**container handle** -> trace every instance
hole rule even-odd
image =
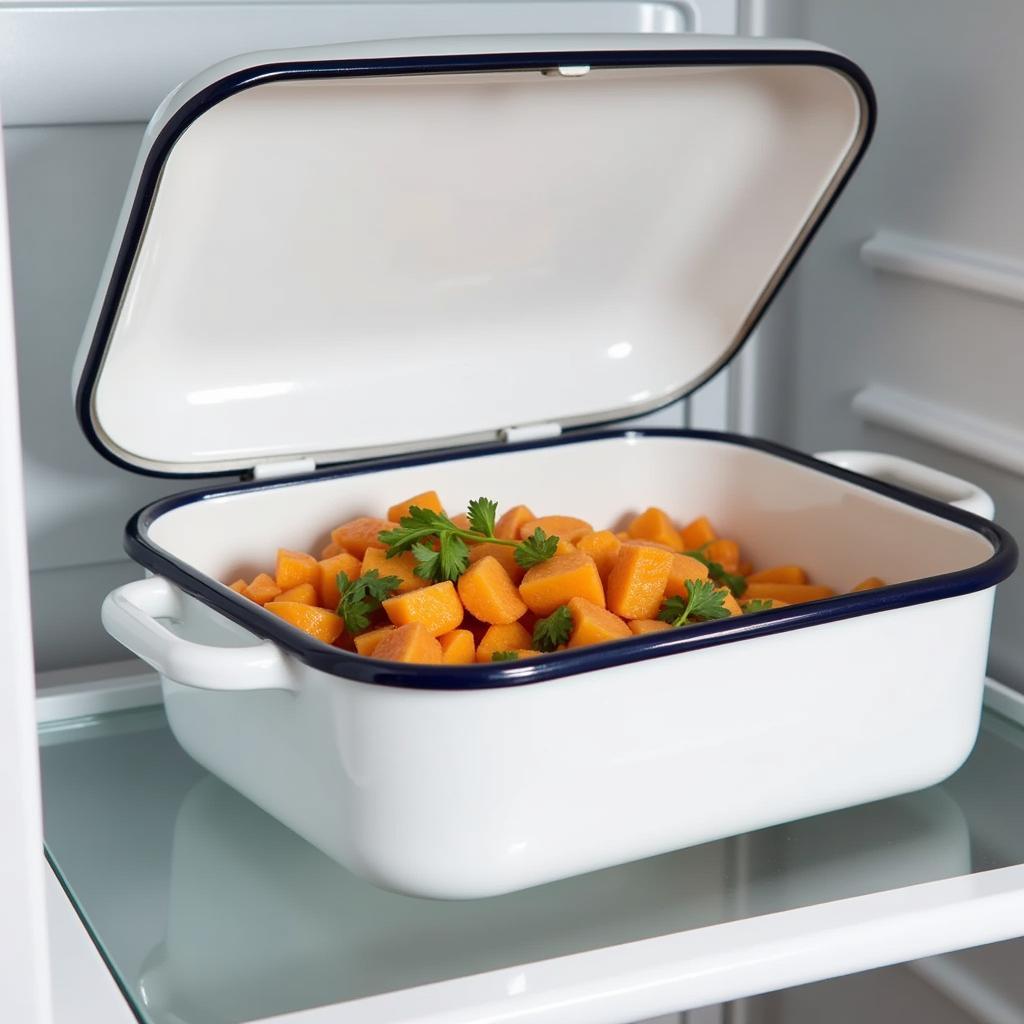
[[[854,450],[838,450],[816,453],[815,458],[849,470],[912,490],[989,520],[993,518],[994,504],[990,495],[978,486],[960,478],[905,458],[885,453]]]
[[[186,685],[207,690],[240,691],[267,689],[294,690],[294,685],[285,657],[272,641],[263,641],[254,645],[239,647],[222,647],[191,642],[173,633],[157,620],[181,618],[183,610],[181,594],[169,581],[155,576],[119,587],[105,598],[101,614],[103,625],[113,637],[168,679]]]

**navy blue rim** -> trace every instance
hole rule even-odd
[[[834,192],[783,271],[744,335],[738,338],[724,359],[690,389],[703,385],[727,365],[750,336],[856,169],[874,132],[877,108],[873,88],[862,70],[850,60],[835,53],[783,49],[762,51],[732,50],[694,52],[657,50],[495,54],[276,63],[247,68],[217,81],[190,98],[169,119],[148,152],[97,321],[76,394],[75,407],[80,427],[93,447],[105,458],[121,468],[144,475],[165,478],[238,476],[234,469],[215,472],[171,472],[143,467],[127,461],[109,449],[99,435],[92,418],[92,397],[103,358],[156,193],[161,172],[177,140],[198,117],[220,102],[241,91],[272,82],[309,79],[525,70],[571,64],[605,68],[625,68],[681,66],[763,65],[818,66],[831,69],[849,78],[861,95],[866,113],[864,131],[860,146]]]
[[[524,444],[483,446],[383,460],[367,466],[326,469],[311,475],[266,482],[246,482],[215,489],[200,489],[159,500],[142,509],[126,524],[125,547],[130,557],[259,637],[270,639],[308,665],[330,674],[373,684],[426,690],[473,690],[524,685],[758,637],[984,590],[994,586],[1012,574],[1018,560],[1017,544],[1005,530],[987,520],[901,488],[865,477],[771,442],[724,433],[670,429],[607,430]],[[317,480],[356,476],[380,470],[425,465],[482,456],[629,436],[692,438],[724,442],[753,449],[798,464],[896,500],[975,531],[991,543],[994,554],[985,562],[961,571],[801,605],[537,657],[518,663],[497,663],[453,667],[405,665],[375,660],[330,647],[309,637],[224,586],[200,574],[149,540],[149,528],[162,516],[179,507],[242,492],[271,490]]]

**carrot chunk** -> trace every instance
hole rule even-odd
[[[459,528],[465,530],[469,530],[471,526],[468,515],[465,513],[460,513],[450,517],[452,523]]]
[[[661,605],[672,566],[674,554],[661,548],[623,544],[608,578],[608,607],[619,616],[629,619],[655,618]]]
[[[701,516],[683,528],[682,535],[685,550],[695,550],[714,540],[716,535],[707,517]]]
[[[707,545],[703,552],[709,559],[722,565],[726,572],[734,574],[738,570],[740,559],[740,553],[738,544],[734,540],[718,539]]]
[[[361,573],[361,563],[352,555],[346,552],[342,552],[331,557],[319,561],[320,576],[318,588],[319,603],[324,607],[333,611],[337,609],[340,598],[340,594],[337,583],[337,577],[340,572],[345,572],[350,581],[357,578]]]
[[[644,512],[638,516],[629,524],[628,531],[631,537],[638,539],[651,540],[664,544],[677,551],[683,549],[683,538],[666,512],[658,507],[650,507]]]
[[[470,545],[470,563],[472,564],[488,556],[493,557],[500,562],[514,584],[519,584],[525,571],[523,567],[519,565],[515,558],[515,550],[509,546],[488,542]]]
[[[593,558],[598,568],[602,581],[606,581],[622,543],[614,533],[607,530],[590,532],[584,535],[575,542],[577,549]]]
[[[581,552],[559,554],[530,568],[524,576],[519,588],[521,598],[532,612],[539,616],[546,616],[574,597],[583,597],[601,607],[605,606],[604,590],[596,564],[591,557]]]
[[[495,536],[500,539],[513,540],[519,539],[520,528],[523,524],[536,518],[531,510],[526,505],[517,505],[505,512],[498,520],[495,527]]]
[[[442,648],[429,629],[419,622],[410,622],[391,631],[374,648],[374,657],[382,659],[407,663],[438,664],[442,661]]]
[[[391,506],[388,510],[387,517],[391,522],[399,523],[401,519],[408,516],[410,508],[414,506],[442,514],[444,510],[436,491],[430,490],[416,495],[409,499]]]
[[[880,588],[886,586],[885,581],[877,577],[872,576],[867,578],[856,585],[851,590],[851,592],[857,592]]]
[[[328,644],[333,644],[341,635],[344,629],[344,622],[340,617],[331,612],[313,605],[294,601],[273,601],[266,604],[266,610],[278,616],[291,625]]]
[[[239,579],[228,585],[230,589],[243,596],[248,597],[248,585],[244,579]]]
[[[396,528],[398,524],[392,521],[363,516],[345,523],[335,528],[331,533],[332,540],[342,548],[361,560],[368,547],[386,547],[378,538],[379,533]]]
[[[823,599],[834,596],[835,591],[826,586],[806,585],[765,582],[749,582],[743,596],[748,600],[757,598],[764,599],[776,599],[791,604]]]
[[[433,637],[455,630],[461,623],[464,615],[463,606],[452,582],[448,580],[387,599],[381,604],[391,622],[400,627],[415,622],[422,624]]]
[[[575,597],[568,602],[568,608],[573,621],[573,627],[567,647],[579,647],[628,637],[632,635],[629,626],[617,615],[583,598]]]
[[[341,552],[341,547],[334,541],[332,540],[322,548],[320,552],[319,561],[333,557]]]
[[[500,562],[492,556],[486,556],[472,564],[458,579],[458,593],[466,610],[479,620],[491,624],[507,624],[518,620],[527,610],[527,606],[520,597],[517,588]]]
[[[804,585],[808,582],[807,574],[803,568],[795,565],[785,565],[768,568],[748,575],[748,582],[780,583]]]
[[[587,533],[593,532],[593,527],[587,522],[579,518],[568,516],[553,515],[540,517],[523,522],[519,529],[519,539],[525,539],[533,535],[534,531],[539,528],[548,536],[557,536],[560,540],[572,543],[577,539]]]
[[[372,656],[377,647],[386,636],[395,630],[394,625],[387,625],[360,634],[354,637],[354,645],[358,654],[365,656]]]
[[[673,628],[670,623],[655,619],[635,619],[627,623],[632,634],[637,635],[643,635],[668,630]]]
[[[629,537],[621,543],[626,546],[656,548],[675,554],[678,550],[667,544],[655,540],[639,539]]]
[[[272,577],[265,573],[259,573],[249,585],[247,596],[260,605],[264,605],[268,602],[275,599],[281,593],[281,589]]]
[[[438,639],[442,649],[442,662],[446,664],[470,664],[476,661],[476,652],[473,634],[467,629],[458,629],[442,635]]]
[[[477,647],[476,658],[477,662],[491,662],[494,653],[503,651],[529,649],[533,638],[519,621],[508,624],[490,626],[484,634]]]
[[[312,555],[302,552],[291,551],[286,549],[279,549],[277,553],[275,577],[276,584],[284,591],[303,583],[311,583],[314,587],[319,583],[320,573],[317,561]]]
[[[316,589],[311,583],[302,583],[298,585],[283,591],[274,599],[276,601],[290,603],[300,603],[308,605],[318,605],[318,594]]]
[[[677,553],[673,555],[668,578],[665,589],[665,597],[679,596],[685,598],[689,597],[686,585],[687,580],[706,580],[709,576],[707,567],[696,559],[686,555]]]
[[[411,552],[404,552],[390,559],[386,558],[384,549],[371,547],[366,550],[361,567],[362,574],[376,569],[380,577],[394,576],[402,580],[395,593],[402,594],[426,586],[429,581],[415,575],[416,560]]]

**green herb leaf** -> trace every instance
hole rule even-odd
[[[503,651],[498,651],[493,653],[491,658],[492,662],[514,661],[519,659],[519,655],[517,651],[511,650],[507,650]]]
[[[411,549],[413,545],[457,528],[445,515],[412,505],[407,516],[401,518],[399,527],[388,531],[382,531],[378,536],[378,540],[387,546],[386,557],[391,557]]]
[[[401,584],[401,578],[393,576],[380,577],[378,570],[371,570],[357,579],[350,581],[346,573],[340,571],[337,576],[340,598],[337,608],[337,614],[343,618],[346,628],[351,635],[369,628],[370,623],[370,615],[381,607],[382,601],[388,598]]]
[[[677,627],[689,624],[694,620],[716,620],[729,617],[731,613],[724,607],[725,593],[716,587],[711,580],[686,580],[688,599],[684,602],[680,596],[674,596],[665,601],[659,614],[659,619]]]
[[[766,599],[751,599],[743,604],[743,612],[746,614],[756,613],[771,610],[773,606],[773,601]]]
[[[497,502],[487,498],[483,497],[468,502],[468,518],[472,530],[482,534],[488,538],[493,538],[494,534],[497,506]]]
[[[720,563],[711,560],[700,550],[690,550],[682,553],[700,562],[708,568],[709,576],[719,585],[728,587],[735,597],[739,598],[746,591],[747,585],[746,580],[740,575],[728,573]]]
[[[564,605],[558,608],[548,616],[540,620],[535,624],[532,641],[534,649],[545,652],[552,652],[560,645],[568,642],[573,626],[572,620],[568,607]]]
[[[551,558],[556,553],[559,540],[557,536],[548,537],[541,528],[537,527],[532,535],[519,543],[516,548],[514,555],[516,562],[522,567],[527,569]]]

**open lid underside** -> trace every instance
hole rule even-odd
[[[493,439],[509,427],[554,422],[564,427],[640,414],[688,393],[732,357],[859,156],[868,135],[871,102],[856,68],[826,51],[675,40],[668,49],[604,36],[600,52],[559,42],[557,60],[540,46],[514,55],[426,57],[422,62],[352,59],[350,50],[277,53],[199,90],[179,89],[151,127],[89,333],[79,387],[79,418],[103,453],[134,469],[167,474],[241,472],[268,460],[311,458],[319,465],[397,451]]]

